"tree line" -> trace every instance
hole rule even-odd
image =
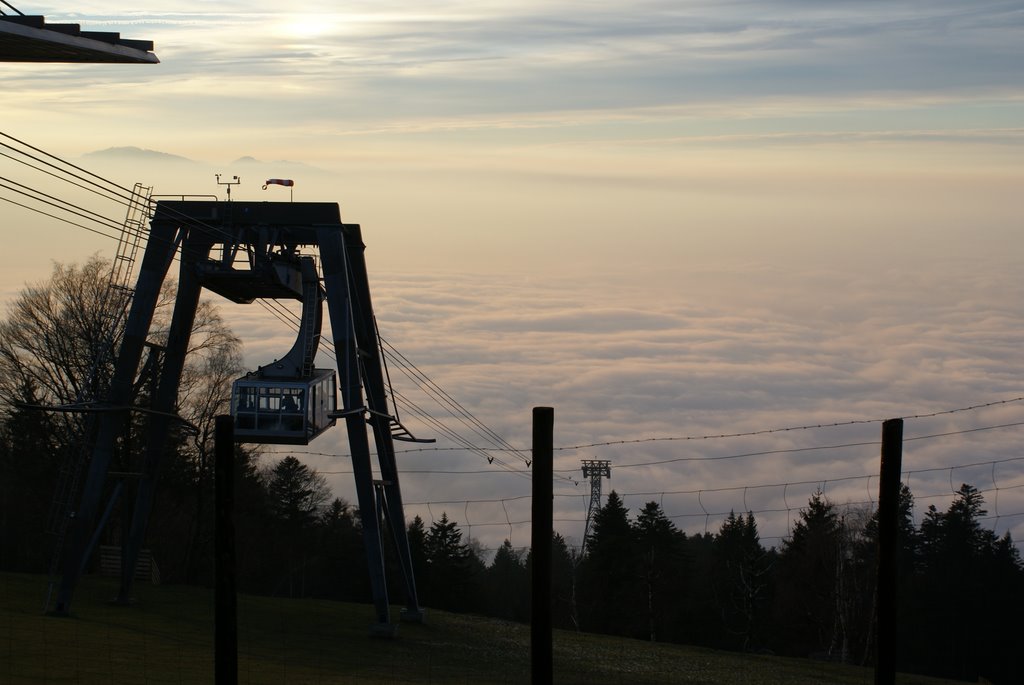
[[[877,513],[838,505],[819,493],[812,496],[779,548],[762,545],[754,513],[730,514],[716,533],[690,535],[678,530],[656,502],[649,502],[632,517],[614,490],[595,514],[584,555],[579,556],[557,532],[552,539],[554,626],[649,640],[840,661],[860,665],[873,665],[877,536]],[[986,512],[982,495],[972,485],[962,484],[946,512],[929,505],[919,526],[913,524],[913,494],[903,485],[900,497],[899,630],[899,670],[974,681],[981,677],[996,683],[1018,683],[1024,673],[1017,653],[1024,610],[1024,567],[1009,532],[1000,538],[980,523]],[[426,605],[458,611],[474,611],[516,621],[529,621],[530,551],[516,549],[506,540],[487,565],[474,545],[463,543],[455,524],[444,515],[425,529],[417,519],[409,527]]]
[[[594,533],[577,568],[577,609],[582,629],[720,648],[763,651],[793,656],[808,656],[865,665],[873,664],[877,535],[876,512],[837,505],[819,493],[812,496],[779,548],[767,548],[760,542],[755,514],[730,514],[717,533],[687,535],[677,530],[655,502],[648,502],[632,521],[614,492],[594,518]],[[1009,533],[999,538],[979,521],[986,514],[982,495],[972,485],[962,484],[946,512],[929,506],[918,527],[913,523],[913,495],[905,485],[900,492],[899,631],[900,670],[976,681],[980,675],[995,682],[1021,682],[1020,661],[1015,655],[1024,603],[1024,567]]]
[[[559,534],[552,536],[552,597],[555,627],[660,641],[870,664],[872,659],[877,522],[873,511],[840,506],[815,493],[779,547],[763,546],[753,512],[731,513],[717,532],[687,535],[652,501],[631,515],[614,490],[595,514],[582,556]],[[109,264],[95,258],[80,266],[56,266],[50,281],[22,292],[0,328],[0,570],[43,573],[54,549],[45,527],[57,473],[76,454],[89,431],[88,414],[41,411],[39,407],[74,403],[93,384],[102,385],[104,369],[94,369],[99,333],[113,318],[104,295]],[[999,537],[983,526],[984,498],[973,486],[964,483],[945,512],[929,506],[918,525],[913,520],[913,494],[904,486],[900,495],[899,670],[1008,684],[1024,681],[1017,650],[1024,613],[1024,565],[1009,534]],[[367,602],[370,590],[358,510],[332,495],[323,477],[291,455],[270,463],[252,448],[236,448],[236,520],[238,588],[247,593]],[[224,412],[231,380],[241,374],[240,344],[210,305],[201,308],[179,409],[193,427],[170,439],[146,541],[166,583],[213,584],[213,417]],[[530,621],[531,555],[506,541],[492,556],[467,539],[446,512],[436,521],[411,520],[407,531],[421,604],[436,609],[480,613],[515,621]],[[145,413],[134,415],[117,447],[114,468],[129,493],[146,419]],[[130,497],[122,497],[104,532],[103,543],[118,545],[131,518]],[[392,597],[402,598],[397,561],[388,557]],[[135,401],[144,405],[149,386],[141,373]]]

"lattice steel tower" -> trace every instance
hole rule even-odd
[[[601,504],[602,478],[610,478],[610,460],[582,460],[582,468],[583,478],[590,478],[591,496],[587,512],[581,555],[585,552],[593,515],[596,510],[600,508]]]

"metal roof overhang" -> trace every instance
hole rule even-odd
[[[0,19],[0,62],[22,62],[103,63],[160,63],[153,51],[153,41],[122,39],[119,33],[82,31],[78,24],[47,24],[43,16],[16,16],[2,15]]]

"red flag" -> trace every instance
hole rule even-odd
[[[274,184],[283,186],[290,187],[294,186],[294,180],[288,179],[268,179],[262,187],[263,190],[266,190],[268,185]]]

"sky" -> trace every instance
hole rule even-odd
[[[1024,301],[1020,190],[1024,185],[1024,2],[678,2],[348,3],[305,2],[300,13],[264,1],[206,3],[170,12],[164,2],[25,4],[19,10],[155,43],[158,66],[3,64],[2,131],[128,186],[141,181],[159,194],[220,194],[214,173],[241,176],[234,199],[286,201],[286,189],[260,189],[266,177],[294,178],[294,200],[339,202],[345,221],[362,224],[377,317],[383,336],[488,427],[528,455],[532,406],[555,408],[556,529],[578,545],[590,495],[579,460],[610,459],[613,487],[633,513],[653,500],[686,532],[716,531],[727,511],[755,511],[765,544],[777,545],[816,488],[839,505],[876,502],[880,419],[908,416],[903,466],[921,517],[929,504],[943,510],[962,481],[984,491],[990,526],[1024,540],[1024,463],[1020,445],[1024,419]],[[529,544],[529,481],[440,438],[435,450],[404,452],[399,457],[407,514],[435,521],[444,511],[485,548]],[[0,297],[48,276],[51,263],[114,253],[111,240],[0,202],[0,225],[11,245],[0,257]],[[220,303],[254,366],[281,356],[292,334],[262,309]],[[343,431],[337,428],[296,454],[326,475],[336,494],[355,502]],[[392,368],[397,391],[418,398],[413,382]],[[124,146],[179,156],[104,153]],[[28,174],[0,157],[0,176]],[[431,429],[409,416],[414,434],[432,438]],[[520,455],[498,452],[499,459],[524,470]]]

